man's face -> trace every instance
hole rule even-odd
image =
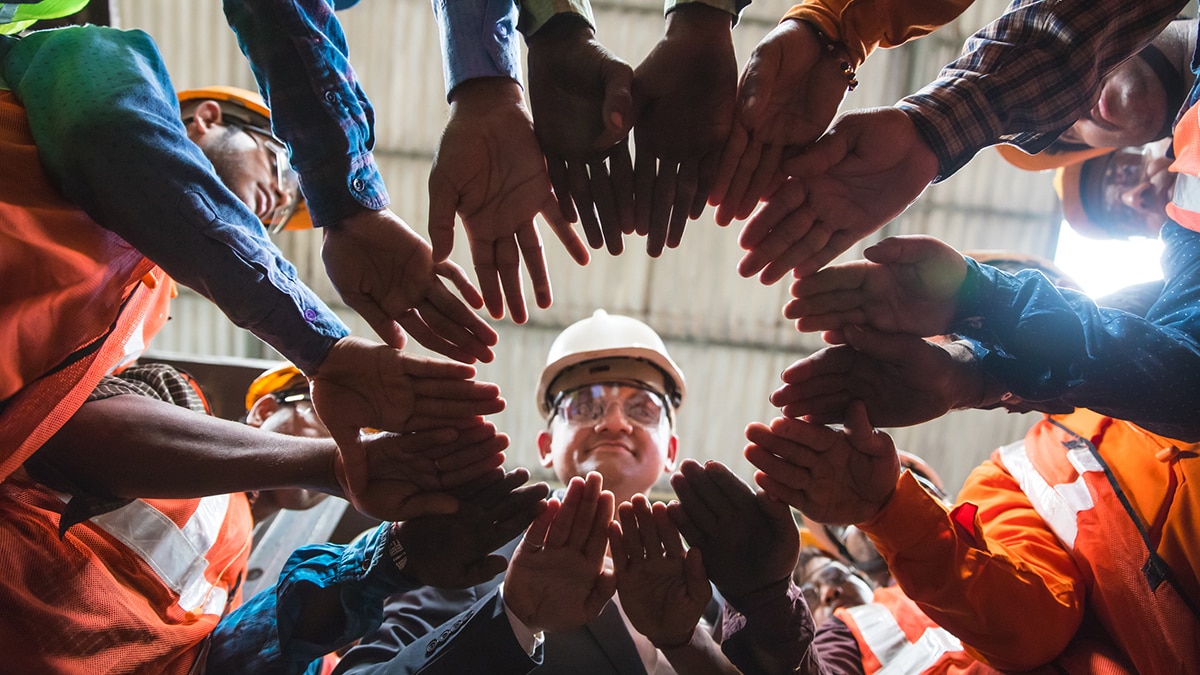
[[[1102,79],[1100,92],[1090,108],[1059,140],[1097,147],[1138,146],[1157,139],[1174,111],[1168,110],[1167,92],[1153,69],[1142,58],[1131,57]]]
[[[604,488],[612,492],[619,503],[647,490],[674,465],[677,440],[673,434],[666,401],[660,393],[638,383],[592,383],[561,392],[548,428],[537,437],[543,465],[554,469],[562,482],[595,470],[603,476]]]
[[[1106,231],[1113,239],[1125,239],[1136,237],[1157,237],[1166,219],[1166,206],[1170,202],[1176,175],[1167,170],[1172,161],[1165,156],[1170,140],[1164,139],[1140,148],[1122,148],[1109,155],[1102,170],[1089,174],[1088,181],[1101,181],[1100,186],[1083,186],[1084,195],[1094,195],[1090,209],[1100,209],[1103,214],[1102,221],[1109,225]]]
[[[280,160],[277,143],[250,129],[238,126],[225,125],[222,132],[212,142],[199,146],[213,164],[217,174],[224,184],[264,222],[270,220],[276,210],[286,204],[288,198],[280,188],[278,180]]]
[[[292,396],[271,395],[265,396],[258,401],[248,415],[247,422],[263,430],[294,436],[308,438],[331,438],[330,432],[317,415],[310,400],[305,393]]]
[[[852,607],[872,602],[873,594],[868,583],[847,566],[829,557],[818,556],[809,560],[803,568],[797,570],[794,580],[801,587],[813,617],[815,625],[819,626],[831,617],[836,609],[843,607]]]

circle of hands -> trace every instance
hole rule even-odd
[[[962,405],[979,388],[939,336],[950,331],[968,266],[955,250],[929,237],[893,237],[865,249],[865,260],[830,266],[834,258],[902,212],[938,174],[938,162],[906,114],[895,108],[855,111],[832,120],[847,88],[839,59],[828,53],[811,25],[787,20],[762,39],[738,79],[728,13],[695,3],[670,13],[663,38],[635,69],[601,46],[589,25],[553,20],[529,39],[529,110],[517,83],[503,78],[467,81],[451,92],[451,111],[430,176],[429,243],[389,210],[360,213],[326,229],[323,256],[331,279],[347,304],[361,314],[387,344],[342,337],[311,378],[313,401],[340,448],[333,467],[343,492],[358,510],[396,522],[413,564],[407,573],[426,583],[468,586],[505,571],[504,601],[525,624],[543,631],[582,625],[618,593],[628,621],[657,645],[685,645],[716,588],[733,605],[789,579],[799,541],[788,505],[828,523],[860,523],[876,514],[893,491],[900,467],[890,438],[871,424],[913,424]],[[572,480],[562,499],[545,500],[545,485],[525,486],[529,474],[501,468],[508,439],[482,420],[506,406],[496,385],[475,381],[474,361],[491,361],[498,334],[473,311],[527,320],[521,267],[528,272],[538,307],[550,306],[552,293],[536,216],[542,216],[575,262],[588,264],[588,247],[622,253],[624,236],[645,235],[651,257],[680,244],[687,221],[698,218],[707,204],[715,205],[718,225],[749,217],[738,240],[746,252],[736,271],[769,284],[794,276],[784,313],[800,331],[823,331],[830,346],[791,365],[771,400],[787,417],[747,427],[745,457],[757,468],[755,492],[720,463],[685,462],[671,480],[679,500],[652,506],[643,496],[617,506],[596,475]],[[479,288],[451,260],[456,215],[466,232]],[[510,564],[490,552],[529,527]],[[409,335],[450,360],[417,356],[402,351]]]

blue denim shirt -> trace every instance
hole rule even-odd
[[[1156,433],[1188,442],[1200,441],[1200,415],[1196,415],[1196,402],[1200,400],[1200,234],[1169,221],[1162,229],[1164,289],[1144,317],[1120,310],[1102,307],[1082,293],[1054,287],[1043,275],[1030,270],[1014,276],[968,259],[968,275],[960,295],[958,332],[974,341],[983,370],[1026,401],[1055,402],[1085,408],[1128,421]]]
[[[350,331],[297,276],[295,268],[269,239],[259,219],[220,182],[211,164],[186,134],[174,89],[155,43],[143,32],[86,26],[36,32],[22,38],[0,37],[0,71],[5,82],[24,105],[44,169],[68,199],[80,206],[93,220],[122,237],[179,282],[199,292],[219,306],[234,323],[253,332],[306,372],[313,373],[335,342]]]
[[[402,576],[386,551],[388,522],[371,532],[348,546],[328,544],[306,546],[296,550],[287,562],[275,587],[264,590],[221,619],[212,634],[207,664],[207,672],[284,673],[319,673],[321,657],[376,630],[382,623],[384,601],[391,594],[413,591],[418,586]],[[339,586],[343,615],[341,634],[325,636],[317,644],[293,638],[295,626],[314,591]]]

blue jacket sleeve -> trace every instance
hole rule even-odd
[[[26,109],[42,163],[51,179],[96,222],[117,234],[177,280],[215,302],[234,323],[253,332],[307,372],[313,372],[336,341],[350,332],[325,304],[297,278],[295,269],[269,240],[259,220],[220,181],[211,164],[186,134],[173,88],[155,44],[146,33],[88,26],[38,32],[4,42],[3,77]]]
[[[1099,305],[1081,293],[1055,287],[1039,273],[1026,271],[1014,276],[968,259],[968,275],[960,295],[958,332],[973,340],[983,369],[1013,393],[1030,402],[1054,402],[1084,408],[1129,421],[1158,434],[1190,442],[1200,440],[1200,416],[1195,415],[1195,401],[1200,400],[1200,234],[1169,222],[1161,233],[1166,246],[1163,258],[1164,288],[1144,317]]]
[[[315,226],[333,225],[363,209],[377,210],[386,207],[390,200],[372,153],[375,141],[373,109],[351,65],[345,35],[329,0],[224,0],[224,12],[257,79],[261,93],[271,109],[274,134],[287,143]]]
[[[370,534],[347,546],[324,544],[301,547],[289,558],[275,587],[263,591],[221,619],[212,635],[207,665],[208,672],[300,673],[328,654],[374,631],[382,622],[384,601],[389,595],[414,589],[415,585],[400,574],[385,549],[387,522]],[[328,588],[337,590],[341,614],[332,624],[340,626],[340,632],[323,636],[317,641],[296,637],[296,626],[306,612],[313,611],[315,595],[328,592]],[[329,604],[320,603],[324,612]]]

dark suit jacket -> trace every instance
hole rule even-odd
[[[423,588],[391,597],[384,609],[384,622],[380,628],[347,654],[336,672],[358,675],[392,673],[451,673],[459,675],[526,673],[584,675],[642,675],[646,673],[632,638],[615,604],[611,601],[596,619],[576,631],[547,633],[545,641],[531,659],[515,638],[496,589],[503,578],[502,574],[485,583],[463,590]],[[510,559],[519,537],[497,552]]]

